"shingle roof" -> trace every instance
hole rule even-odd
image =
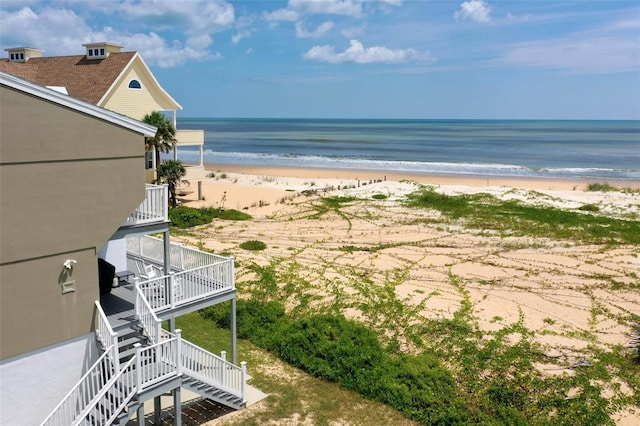
[[[0,71],[8,73],[43,86],[64,86],[70,96],[77,98],[95,105],[99,102],[137,52],[120,52],[111,54],[105,59],[86,59],[86,55],[47,57],[36,57],[29,59],[26,63],[10,62],[8,58],[0,59]]]

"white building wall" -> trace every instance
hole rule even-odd
[[[117,240],[111,240],[101,248],[98,252],[98,257],[103,259],[116,267],[116,271],[123,271],[127,270],[126,245],[126,240],[125,238]]]
[[[96,346],[95,335],[91,333],[84,336],[36,351],[5,360],[0,363],[0,424],[4,426],[14,426],[37,425],[41,423],[61,401],[94,362],[99,358],[100,354]]]

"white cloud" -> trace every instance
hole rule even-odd
[[[512,44],[507,48],[506,52],[497,62],[501,65],[505,64],[536,68],[543,68],[561,70],[583,74],[598,74],[640,71],[640,21],[631,19],[621,19],[603,23],[598,26],[562,37],[553,39],[536,40]]]
[[[455,12],[454,15],[455,19],[460,20],[468,20],[481,23],[486,23],[491,21],[491,7],[483,0],[470,0],[462,3],[460,6],[460,10]]]
[[[427,61],[431,60],[428,54],[422,54],[413,49],[403,49],[393,50],[383,46],[376,46],[365,48],[362,43],[356,40],[350,40],[350,46],[343,53],[337,53],[333,46],[326,45],[312,47],[304,56],[304,60],[310,60],[333,63],[344,63],[349,62],[361,64],[380,63],[400,63],[414,60],[419,61]]]
[[[318,26],[315,30],[311,31],[307,31],[304,27],[302,22],[296,22],[296,36],[299,38],[320,38],[332,29],[334,24],[330,21],[327,21]]]
[[[187,40],[186,45],[192,49],[196,49],[203,50],[208,48],[213,42],[212,37],[208,34],[201,34],[203,35],[189,37]]]
[[[28,7],[13,12],[3,10],[0,16],[0,35],[4,48],[28,45],[27,46],[46,50],[45,54],[54,55],[84,50],[80,44],[97,40],[92,36],[102,34],[92,32],[84,20],[71,10],[46,8],[40,14]],[[14,45],[5,45],[13,41]]]
[[[573,37],[562,39],[534,41],[513,45],[500,61],[502,63],[527,67],[556,69],[579,73],[608,73],[640,71],[640,41],[637,37],[598,36],[587,38]]]
[[[233,36],[231,40],[233,44],[235,44],[239,43],[242,39],[250,37],[251,33],[248,29],[245,29],[240,31]]]
[[[190,61],[215,60],[222,59],[222,55],[218,52],[212,54],[199,48],[192,46],[184,46],[176,40],[169,45],[165,39],[152,32],[148,34],[136,34],[125,38],[123,44],[130,46],[132,50],[140,51],[145,62],[157,65],[162,68],[167,68],[180,65]]]
[[[181,28],[186,32],[191,34],[201,32],[213,33],[231,27],[235,19],[234,7],[230,4],[223,0],[194,0],[179,2],[172,0],[141,0],[136,2],[92,2],[92,8],[97,8],[105,13],[114,12],[122,14],[123,16],[139,18],[147,25],[158,30],[170,28]]]
[[[231,28],[235,21],[235,13],[232,5],[222,0],[204,0],[181,2],[169,0],[142,0],[135,2],[126,1],[94,2],[72,2],[74,10],[64,7],[65,3],[54,3],[55,6],[27,7],[11,10],[2,5],[0,17],[0,38],[3,48],[27,45],[45,50],[45,55],[64,55],[85,53],[81,45],[88,42],[109,41],[123,45],[126,50],[138,50],[147,63],[169,68],[192,60],[219,59],[223,56],[218,52],[213,53],[208,50],[213,42],[212,34]],[[136,22],[136,26],[125,26],[119,29],[111,27],[93,28],[83,18],[84,14],[99,15],[111,15]],[[170,36],[164,37],[160,33],[166,29]],[[128,28],[136,28],[140,32],[132,33]]]
[[[380,0],[375,2],[368,0],[289,0],[286,8],[276,10],[272,12],[268,12],[263,15],[269,21],[299,21],[302,17],[312,15],[336,15],[360,18],[365,15],[363,7],[364,5],[373,7],[378,5],[387,7],[394,6],[401,6],[402,0]]]
[[[357,27],[346,28],[342,30],[341,29],[341,33],[345,38],[352,39],[358,37],[364,34],[366,27],[366,23],[362,25]]]

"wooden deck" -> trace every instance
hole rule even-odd
[[[126,284],[112,289],[110,294],[101,295],[100,300],[100,304],[112,327],[116,332],[121,329],[129,326],[132,322],[136,321],[135,310],[135,290],[133,284]]]
[[[134,284],[122,284],[118,287],[112,288],[111,292],[100,296],[100,303],[106,315],[113,330],[117,332],[130,326],[132,323],[137,321],[135,311],[135,291]],[[231,300],[235,297],[236,290],[234,288],[226,290],[224,289],[213,294],[209,294],[196,300],[191,300],[172,309],[155,310],[155,312],[159,319],[165,320],[189,313],[220,303]],[[210,290],[210,285],[201,284],[201,292],[205,293]]]

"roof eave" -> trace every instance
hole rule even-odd
[[[61,93],[54,90],[0,71],[0,84],[12,88],[66,107],[95,117],[112,123],[149,137],[155,136],[157,129],[156,127],[94,105]]]

